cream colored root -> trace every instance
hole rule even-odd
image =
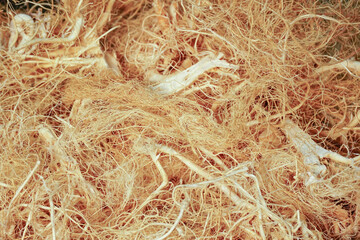
[[[338,163],[349,165],[353,165],[355,162],[360,160],[360,157],[352,158],[346,158],[335,152],[330,151],[323,148],[317,145],[311,138],[311,137],[302,130],[293,122],[289,119],[286,119],[283,129],[289,139],[293,144],[296,149],[303,155],[305,164],[310,170],[309,174],[312,181],[320,175],[323,175],[326,171],[326,166],[320,163],[319,159],[323,158],[327,158]],[[308,184],[310,183],[308,180]]]
[[[31,41],[27,44],[25,45],[32,45],[38,43],[65,43],[74,41],[79,35],[81,28],[83,24],[83,17],[81,16],[76,18],[75,23],[71,32],[67,37],[55,38],[41,38],[35,39]]]
[[[56,240],[56,236],[55,221],[55,217],[54,204],[53,202],[51,190],[48,188],[44,179],[41,175],[38,175],[39,177],[42,181],[45,189],[49,196],[50,210],[51,225],[52,231],[52,239],[55,240]]]
[[[39,135],[43,141],[47,144],[48,147],[50,152],[52,153],[56,160],[58,160],[62,167],[66,167],[69,163],[73,162],[71,158],[69,158],[65,152],[60,146],[57,138],[54,133],[52,133],[50,129],[43,126],[40,126],[38,131]]]
[[[26,46],[27,43],[31,41],[31,40],[34,36],[35,30],[35,24],[31,16],[30,16],[26,14],[16,14],[10,24],[10,36],[8,46],[10,52],[20,49]],[[21,37],[22,38],[20,42],[17,47],[15,46],[17,41],[19,37],[19,33]]]
[[[170,4],[169,9],[169,15],[171,19],[172,24],[176,26],[177,24],[177,16],[178,6],[176,2],[174,1]]]
[[[332,139],[336,139],[341,136],[345,136],[349,130],[351,130],[355,128],[360,122],[360,111],[357,112],[357,113],[347,125],[340,130],[331,131],[330,130],[329,135]]]
[[[340,25],[345,23],[340,21],[336,19],[325,15],[313,14],[305,14],[299,16],[291,22],[288,24],[285,20],[285,23],[287,27],[287,31],[284,39],[283,54],[281,59],[284,63],[287,57],[288,47],[287,48],[289,36],[291,35],[291,31],[293,30],[294,23],[295,24],[300,21],[305,19],[316,18],[323,19],[332,22],[334,22]]]
[[[0,182],[0,186],[3,187],[8,188],[12,188],[12,186],[8,184]]]
[[[98,30],[102,29],[105,25],[110,19],[112,9],[115,2],[115,0],[109,0],[105,10],[101,15],[99,20],[97,24],[96,25],[97,30]]]
[[[236,65],[230,64],[224,60],[220,60],[224,54],[219,54],[216,58],[211,54],[199,60],[199,62],[183,71],[171,74],[166,76],[158,73],[154,72],[149,73],[149,81],[159,83],[151,88],[160,94],[167,95],[173,94],[180,91],[189,86],[202,74],[210,69],[218,67],[222,68],[226,68],[235,70],[240,67]]]
[[[317,69],[316,72],[319,73],[323,73],[323,72],[332,70],[337,69],[344,69],[348,71],[350,73],[352,73],[352,71],[356,74],[360,74],[360,63],[359,61],[351,60],[344,60],[346,61],[342,61],[342,62],[327,66],[323,66]]]
[[[279,220],[282,220],[268,208],[266,203],[262,195],[258,180],[256,176],[252,174],[244,173],[244,176],[253,179],[256,185],[256,186],[258,193],[258,199],[256,202],[257,206],[259,210],[258,213],[260,233],[263,239],[266,239],[266,237],[263,226],[264,225],[263,220],[263,214],[261,210],[265,211],[265,212],[275,220],[277,220],[278,224],[279,224],[280,228],[283,228],[280,224]]]
[[[100,39],[105,36],[112,31],[118,28],[118,26],[114,27],[110,29],[99,37],[94,35],[94,33],[96,26],[86,34],[82,39],[86,39],[86,44],[80,47],[76,46],[69,48],[65,50],[56,50],[48,53],[48,57],[59,57],[55,59],[45,58],[39,58],[39,62],[33,62],[37,63],[41,62],[41,67],[52,67],[57,64],[61,64],[68,67],[82,65],[90,67],[94,65],[101,68],[105,69],[109,69],[113,70],[115,74],[120,75],[119,63],[114,52],[111,54],[107,52],[102,52],[99,42]],[[85,54],[88,56],[96,56],[89,58],[75,57],[81,55]],[[74,57],[68,57],[63,55],[67,53],[75,55]],[[31,61],[27,61],[27,63],[31,63]]]
[[[247,171],[243,173],[244,177],[247,177],[252,179],[255,183],[257,189],[258,195],[257,199],[253,196],[241,186],[240,185],[237,181],[231,180],[233,179],[230,180],[239,192],[246,198],[249,203],[256,205],[256,209],[255,207],[253,207],[258,214],[260,233],[260,234],[264,239],[265,237],[265,232],[263,226],[266,223],[263,223],[263,212],[267,214],[267,217],[269,217],[278,223],[279,228],[283,230],[283,232],[290,232],[289,227],[287,223],[283,221],[283,219],[269,209],[261,193],[259,182],[256,176],[252,174],[247,173]]]
[[[24,48],[33,45],[40,43],[65,43],[74,41],[78,36],[80,32],[81,28],[83,24],[83,16],[82,18],[81,16],[76,18],[75,23],[71,32],[67,37],[55,38],[39,38],[33,39],[34,35],[33,34],[29,36],[29,35],[23,33],[24,31],[22,28],[18,29],[15,24],[11,25],[10,26],[10,30],[11,34],[9,42],[9,50],[14,51],[19,51]],[[18,16],[18,15],[22,16],[18,17],[17,21],[24,21],[28,25],[30,30],[35,28],[35,24],[30,16],[29,16],[25,14],[18,14],[14,18]],[[15,44],[18,38],[18,31],[22,37],[22,39],[19,45],[15,48],[14,49],[14,44]]]
[[[40,160],[38,160],[35,165],[33,169],[30,172],[23,183],[22,184],[17,190],[14,195],[9,204],[7,213],[6,218],[6,222],[5,224],[6,226],[9,219],[9,216],[11,209],[12,206],[16,200],[20,193],[24,188],[36,171],[37,169],[40,165]]]
[[[28,216],[27,221],[25,225],[21,240],[24,240],[25,239],[28,228],[28,227],[30,224],[31,218],[32,220],[33,211],[30,211]]]
[[[176,157],[192,170],[202,177],[208,180],[210,180],[214,179],[214,177],[202,168],[186,158],[181,155],[173,149],[169,147],[157,144],[156,146],[158,150],[162,152]],[[229,198],[230,198],[233,203],[237,206],[243,206],[243,202],[237,194],[232,191],[229,187],[219,182],[214,182],[214,186],[215,185],[220,188],[221,191]]]
[[[153,199],[161,192],[163,188],[167,186],[169,181],[166,173],[159,160],[160,155],[156,155],[155,151],[151,151],[149,154],[155,165],[159,171],[162,178],[162,182],[155,191],[151,193],[143,203],[134,211],[131,214],[128,218],[132,216],[133,216],[140,211]]]
[[[255,175],[247,173],[249,169],[244,163],[244,167],[232,171],[221,177],[214,178],[208,179],[206,181],[190,184],[179,185],[174,188],[173,192],[180,188],[200,188],[204,185],[213,184],[221,189],[220,182],[228,179],[244,198],[239,200],[236,205],[242,207],[246,206],[253,214],[258,216],[259,222],[260,233],[263,238],[266,236],[263,226],[266,223],[263,223],[263,212],[267,214],[267,217],[269,217],[279,224],[279,228],[280,228],[285,232],[290,232],[290,227],[286,222],[282,221],[282,218],[277,215],[268,208],[266,204],[265,200],[262,195],[257,177]],[[247,191],[236,181],[230,178],[235,175],[239,175],[240,172],[245,177],[251,178],[256,184],[257,189],[258,193],[258,200]],[[283,223],[284,227],[279,223]]]
[[[235,175],[246,172],[249,170],[247,166],[243,166],[245,167],[235,170],[231,171],[220,177],[213,177],[212,179],[208,179],[204,181],[195,183],[177,185],[173,190],[173,201],[177,203],[178,205],[182,205],[174,199],[174,193],[177,189],[182,188],[204,188],[210,184],[215,184],[213,185],[218,186],[223,181],[230,178]],[[240,199],[241,203],[241,206],[247,206],[249,210],[254,209],[253,205],[249,203],[249,201],[244,199]],[[239,191],[244,194],[244,196],[248,198],[254,202],[256,202],[256,200],[247,192],[241,187],[240,188],[244,190],[243,191]],[[238,205],[240,205],[240,202],[238,202]]]
[[[37,64],[43,68],[53,68],[59,65],[66,67],[77,67],[81,66],[90,67],[95,65],[96,66],[104,68],[108,68],[108,65],[103,57],[90,58],[70,57],[61,57],[54,59],[45,58],[36,56],[28,56],[34,60],[27,60],[26,63],[32,63]]]
[[[85,46],[82,47],[77,50],[77,54],[78,56],[82,54],[87,53],[94,55],[101,54],[103,54],[103,50],[102,52],[99,42],[99,40],[111,32],[120,27],[121,26],[117,26],[113,27],[101,35],[99,36],[94,36],[94,34],[90,33],[91,31],[85,34],[86,35],[82,38],[87,40]]]
[[[199,150],[200,150],[207,156],[212,159],[220,166],[225,170],[228,171],[229,169],[223,162],[222,160],[212,153],[212,152],[201,146],[200,145]]]
[[[179,188],[200,188],[206,186],[210,184],[215,184],[215,182],[220,182],[225,180],[231,178],[231,177],[241,173],[247,172],[249,169],[246,165],[245,167],[235,170],[228,172],[222,176],[220,177],[214,177],[211,179],[200,182],[188,184],[183,184],[179,185],[174,188],[173,192]],[[244,190],[246,198],[247,197],[250,196],[250,200],[254,200],[254,199],[250,194],[245,191]],[[180,203],[176,203],[179,205],[180,205]]]
[[[348,125],[347,127],[349,128],[353,128],[354,127],[360,123],[360,111],[358,111],[357,114],[356,114]]]
[[[311,173],[318,177],[319,175],[323,175],[326,171],[326,167],[322,164],[320,162],[319,158],[323,158],[327,151],[319,146],[312,140],[310,136],[303,131],[293,122],[289,119],[285,119],[285,125],[283,128],[288,138],[293,144],[298,151],[303,155],[305,165],[310,168]]]
[[[92,185],[91,185],[87,182],[83,176],[77,163],[73,158],[68,156],[63,148],[60,143],[59,140],[52,131],[48,128],[40,124],[38,132],[40,137],[46,144],[50,153],[54,158],[56,160],[59,162],[61,170],[67,173],[71,172],[73,174],[78,177],[78,178],[82,183],[86,185],[86,186],[92,194],[96,194],[97,192]]]
[[[313,141],[309,135],[304,132],[294,123],[290,119],[286,119],[286,131],[291,134],[289,135],[291,139],[295,140],[294,144],[299,151],[303,153],[304,156],[308,156],[310,158],[314,158],[315,155],[318,158],[328,158],[338,163],[350,165],[359,160],[359,157],[351,158],[346,158],[335,152],[330,151],[323,148],[319,146]],[[294,131],[288,131],[291,127]],[[314,159],[314,163],[316,162]]]
[[[156,240],[161,240],[165,239],[170,235],[180,222],[184,213],[188,206],[190,201],[190,197],[185,192],[185,199],[183,200],[181,205],[179,214],[177,218],[172,226],[167,233],[162,236],[163,237],[156,238]]]
[[[16,14],[10,23],[10,29],[9,48],[10,48],[14,46],[16,42],[19,35],[19,33],[22,38],[23,36],[22,42],[27,41],[33,37],[35,29],[35,24],[31,16],[30,16],[26,14]],[[25,32],[28,31],[28,33]]]
[[[268,121],[283,117],[284,117],[289,114],[293,113],[302,107],[308,99],[309,98],[305,97],[303,99],[298,105],[291,109],[282,113],[275,114],[269,117],[261,119],[262,120],[256,120],[250,121],[245,125],[249,127],[260,124],[264,122],[268,122]],[[306,94],[307,97],[310,90],[310,86],[308,86]]]

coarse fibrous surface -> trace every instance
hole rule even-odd
[[[17,1],[0,2],[0,239],[360,239],[360,5],[358,0],[337,1],[243,0],[61,0]]]

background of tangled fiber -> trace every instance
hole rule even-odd
[[[360,14],[360,1],[220,0],[147,0],[13,1],[0,4],[0,239],[341,239],[359,239],[360,206],[360,86],[359,82]],[[324,171],[316,174],[303,147],[307,144],[314,146],[312,153]],[[318,155],[324,149],[340,155]],[[299,137],[292,139],[291,130]]]

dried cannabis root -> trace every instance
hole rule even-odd
[[[225,68],[234,70],[238,70],[238,66],[229,63],[224,60],[220,60],[223,56],[223,54],[219,54],[216,58],[211,54],[207,56],[202,58],[199,62],[183,71],[171,74],[167,76],[162,75],[157,73],[150,74],[149,81],[153,82],[158,84],[151,88],[160,94],[167,95],[173,94],[180,91],[184,89],[193,83],[200,75],[204,73],[210,69],[218,67],[221,68]]]
[[[311,137],[298,127],[294,122],[289,119],[285,119],[285,125],[283,128],[287,136],[292,143],[299,152],[303,155],[304,159],[304,164],[311,170],[307,174],[311,177],[307,181],[307,185],[313,183],[319,177],[325,174],[326,170],[326,166],[320,163],[320,159],[327,158],[338,163],[350,165],[354,166],[355,163],[360,160],[360,156],[353,158],[346,158],[335,152],[330,151],[323,148],[319,146],[311,139]]]

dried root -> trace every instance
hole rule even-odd
[[[303,131],[294,123],[290,119],[286,119],[285,122],[284,130],[289,139],[298,151],[303,155],[304,159],[304,163],[310,170],[308,174],[310,178],[306,184],[308,185],[316,181],[316,178],[320,177],[325,174],[326,170],[326,166],[320,163],[321,158],[327,158],[333,161],[338,163],[345,164],[353,166],[360,160],[360,156],[353,158],[346,158],[335,152],[330,151],[325,149],[317,144],[312,140],[310,136]]]
[[[156,73],[152,73],[149,78],[149,81],[159,83],[151,88],[160,94],[167,95],[173,94],[180,91],[184,89],[193,83],[200,75],[209,70],[217,67],[231,69],[235,70],[238,69],[238,66],[229,63],[224,60],[220,60],[224,54],[219,54],[216,58],[210,54],[210,56],[207,56],[201,59],[199,62],[183,71],[166,76]]]
[[[51,1],[27,1],[23,9],[0,8],[0,122],[0,220],[0,239],[313,239],[358,239],[360,226],[359,200],[360,128],[360,101],[358,49],[359,4],[354,1],[272,1],[144,0],[134,1],[72,0]]]

